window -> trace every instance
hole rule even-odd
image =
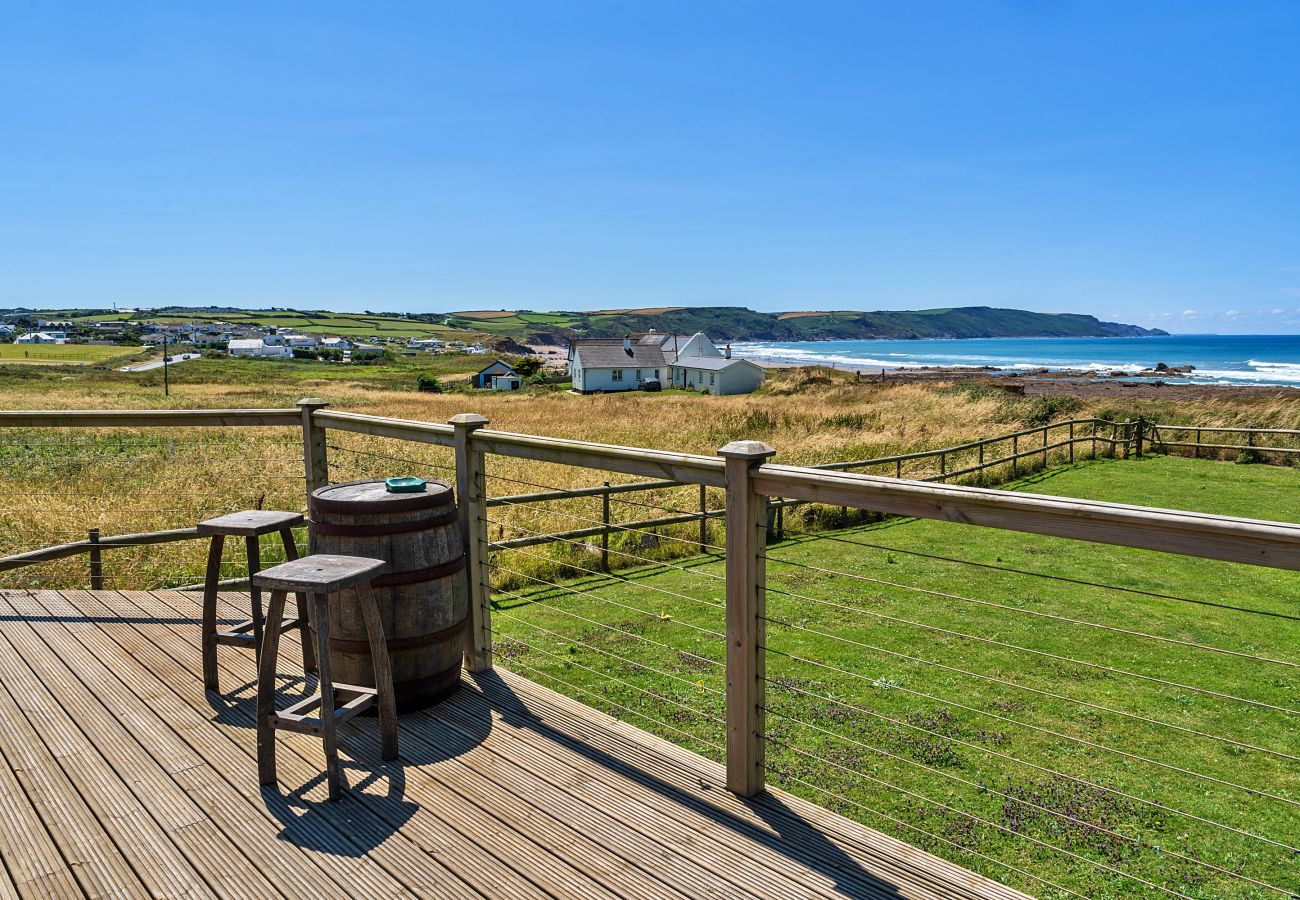
[[[655,371],[654,369],[654,377],[653,375],[654,380],[659,380],[660,376],[660,372],[657,368]]]
[[[639,383],[642,379],[642,370],[638,369],[636,371],[636,379]]]
[[[614,369],[611,373],[611,377],[613,381],[617,382],[621,382],[623,379],[623,370],[619,369]]]
[[[709,382],[711,386],[715,384],[715,375],[714,373],[710,373],[709,380]]]

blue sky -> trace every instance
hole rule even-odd
[[[744,305],[763,310],[915,308],[981,304],[1088,313],[1181,331],[1300,332],[1300,2],[1133,2],[657,3],[3,3],[0,19],[0,306],[216,304],[425,311],[490,308],[577,309],[647,305]]]

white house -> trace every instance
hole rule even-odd
[[[284,358],[292,358],[292,351],[287,347],[280,345],[268,345],[261,339],[235,339],[228,342],[228,354],[233,357]]]
[[[425,339],[412,339],[407,343],[407,347],[411,349],[432,352],[440,351],[445,347],[445,343],[441,340],[433,338],[427,338]]]
[[[663,351],[670,364],[672,386],[685,389],[704,391],[716,395],[725,395],[751,393],[763,384],[764,370],[752,361],[732,357],[730,345],[721,350],[702,333],[697,333],[674,351]]]
[[[498,390],[511,391],[520,389],[523,384],[522,378],[516,374],[510,374],[508,375],[495,375],[491,377],[491,386],[493,390]]]
[[[570,342],[568,360],[574,391],[586,394],[600,391],[605,392],[636,390],[646,381],[660,381],[669,369],[664,354],[659,346],[632,342],[629,337],[621,341],[598,339],[579,340]]]
[[[63,344],[68,342],[67,333],[60,331],[52,331],[50,332],[30,332],[17,337],[14,341],[15,344]]]
[[[318,337],[314,335],[297,333],[283,334],[284,345],[290,348],[316,348],[319,342]]]
[[[353,349],[353,345],[351,341],[341,337],[327,337],[320,340],[320,345],[322,349],[337,350],[349,350]]]

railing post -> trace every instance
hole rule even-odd
[[[1075,461],[1075,420],[1070,420],[1068,424],[1069,429],[1068,434],[1068,459],[1071,466]]]
[[[1018,464],[1019,455],[1018,446],[1018,435],[1012,435],[1012,456],[1011,460],[1012,466],[1012,476],[1017,478],[1019,465]]]
[[[735,441],[717,451],[726,461],[726,710],[727,788],[742,796],[752,796],[764,790],[764,691],[765,565],[763,556],[766,498],[753,492],[750,471],[774,454],[774,449],[759,441]]]
[[[448,421],[454,428],[454,443],[460,527],[465,549],[467,578],[469,587],[468,623],[465,634],[464,667],[472,673],[492,669],[492,644],[489,581],[486,488],[484,455],[472,446],[473,432],[486,425],[489,420],[477,414],[459,414]]]
[[[611,502],[609,489],[610,481],[604,481],[605,490],[602,495],[602,521],[604,528],[601,537],[601,571],[609,572],[609,558],[608,554],[609,544],[609,530],[611,515]]]
[[[327,401],[317,398],[303,398],[297,404],[302,413],[302,420],[306,490],[308,495],[329,483],[328,464],[326,442],[326,429],[314,421],[314,413],[328,405]]]
[[[1146,422],[1144,416],[1139,416],[1136,421],[1135,430],[1135,456],[1140,459],[1143,455],[1143,445]]]
[[[946,481],[947,474],[946,455],[946,451],[941,450],[939,454],[940,481]]]
[[[1199,459],[1201,450],[1200,446],[1201,442],[1201,429],[1198,427],[1193,431],[1195,444],[1194,451],[1194,458]]]
[[[1044,469],[1046,469],[1048,464],[1048,446],[1049,440],[1048,431],[1051,426],[1044,426],[1042,432],[1042,464]]]
[[[104,583],[102,561],[102,551],[99,545],[100,537],[100,528],[88,528],[87,538],[90,545],[89,552],[89,567],[90,589],[96,591],[104,589]]]

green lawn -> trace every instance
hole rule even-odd
[[[23,363],[46,364],[56,363],[75,364],[97,364],[133,356],[141,352],[139,347],[108,345],[58,344],[0,344],[0,364]]]
[[[788,540],[768,550],[767,750],[771,782],[1041,897],[1066,894],[998,864],[1004,863],[1090,897],[1159,896],[1155,889],[1074,859],[1044,843],[1196,898],[1277,896],[1184,858],[1189,856],[1296,892],[1300,878],[1291,852],[1196,820],[1193,815],[1294,846],[1300,807],[1206,778],[1300,800],[1299,721],[1300,699],[1300,622],[1280,616],[1300,615],[1300,579],[1293,573],[933,521],[899,520]],[[722,737],[723,641],[724,568],[720,558],[705,555],[683,561],[498,592],[495,599],[499,663],[717,759]],[[1295,521],[1297,474],[1292,469],[1159,457],[1141,460],[1093,462],[1044,472],[1014,487],[1034,492]],[[508,578],[523,554],[549,555],[544,546],[502,557],[497,577]],[[612,547],[632,555],[642,552],[632,534]]]

